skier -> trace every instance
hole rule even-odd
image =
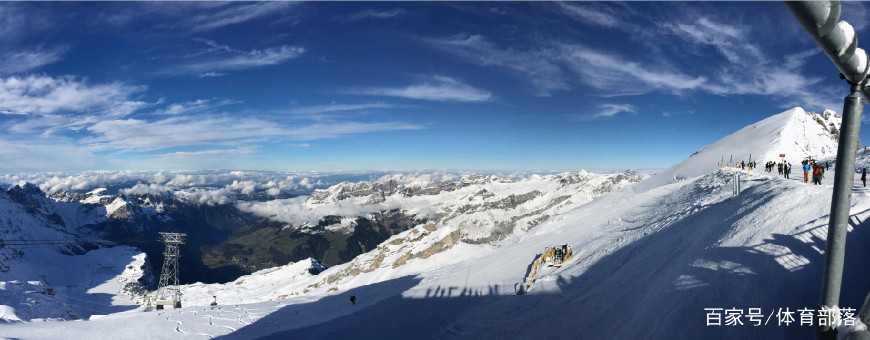
[[[804,183],[809,183],[810,181],[810,162],[805,161],[801,162],[804,163]]]
[[[779,175],[783,175],[783,164],[779,162],[777,166]]]
[[[866,176],[867,178],[866,168],[863,168],[862,170],[862,174],[861,178],[863,186],[864,187],[866,187]]]
[[[356,297],[352,295],[351,297],[350,295],[350,301],[352,305],[355,305],[356,299]]]
[[[785,166],[785,178],[788,179],[789,179],[789,177],[791,169],[791,165],[790,163],[786,163]]]
[[[828,170],[829,168],[829,161],[826,161],[825,166],[825,170]]]

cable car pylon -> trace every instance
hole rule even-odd
[[[158,287],[155,304],[157,309],[163,309],[163,306],[168,305],[177,308],[181,308],[181,303],[180,299],[181,295],[180,289],[178,286],[178,259],[180,256],[179,249],[179,245],[186,244],[186,233],[170,233],[160,232],[161,238],[157,240],[165,245],[164,260]]]

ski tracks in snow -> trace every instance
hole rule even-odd
[[[247,308],[238,306],[216,307],[206,308],[200,307],[196,309],[182,310],[167,315],[166,320],[175,323],[175,332],[179,334],[184,338],[212,338],[233,333],[241,328],[249,325],[257,321],[264,316],[274,312],[276,308]]]

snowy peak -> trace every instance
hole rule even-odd
[[[795,164],[808,157],[819,159],[836,157],[839,133],[843,117],[827,109],[821,113],[807,112],[800,107],[796,107],[747,126],[697,151],[687,159],[634,186],[636,192],[644,192],[660,186],[709,173],[718,168],[719,161],[739,163],[752,160],[760,164],[769,161],[779,161],[781,153],[785,155],[785,160]]]
[[[787,159],[790,154],[797,155],[793,159],[799,161],[800,156],[809,156],[821,159],[836,156],[839,134],[842,122],[842,117],[831,110],[826,110],[820,114],[805,111],[800,108],[796,108],[780,114],[789,119],[784,127],[780,132],[780,137],[777,146],[760,155],[766,160],[778,159],[780,154],[786,154]]]

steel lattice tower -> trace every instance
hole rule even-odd
[[[164,253],[164,261],[159,282],[157,294],[157,309],[162,309],[163,305],[172,305],[176,308],[181,308],[180,297],[181,293],[178,284],[178,259],[180,256],[179,249],[179,245],[186,244],[186,233],[170,233],[160,232],[161,238],[158,240],[166,246]]]

